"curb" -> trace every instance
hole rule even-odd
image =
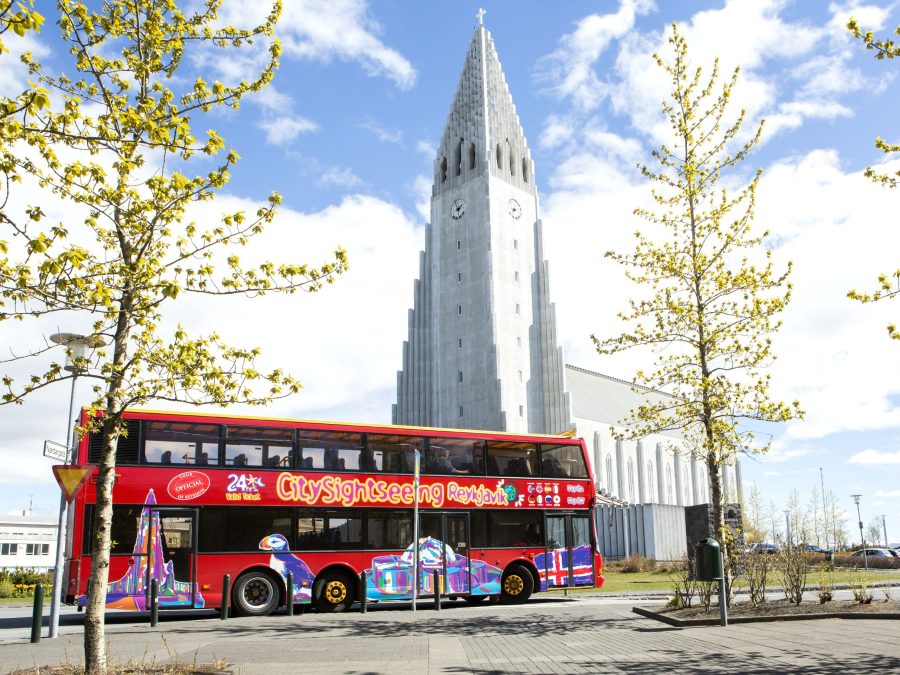
[[[832,613],[810,614],[799,614],[752,617],[728,617],[728,624],[747,623],[766,623],[780,621],[800,621],[826,619],[863,619],[886,620],[900,620],[900,613],[873,612],[875,613],[833,612]],[[679,619],[640,607],[633,607],[632,612],[647,618],[653,619],[675,627],[710,626],[720,626],[720,618],[698,619]]]

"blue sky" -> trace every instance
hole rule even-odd
[[[900,344],[888,340],[883,326],[900,314],[897,303],[861,307],[844,298],[849,287],[868,287],[879,271],[896,269],[900,238],[896,224],[900,195],[870,185],[860,174],[867,165],[885,160],[874,150],[874,137],[900,140],[898,63],[877,63],[842,28],[850,14],[885,35],[900,23],[900,9],[895,2],[804,2],[797,0],[543,2],[538,1],[419,3],[384,0],[287,0],[278,33],[286,49],[273,86],[256,101],[198,124],[215,128],[243,157],[221,199],[194,212],[199,219],[239,205],[249,210],[273,190],[283,194],[285,208],[250,256],[320,260],[338,244],[348,249],[352,270],[321,295],[266,299],[260,303],[185,302],[173,307],[170,318],[201,332],[214,328],[235,343],[260,345],[265,363],[285,366],[305,382],[303,393],[270,409],[277,416],[388,422],[426,220],[435,146],[442,131],[481,4],[535,160],[559,331],[569,363],[627,379],[649,357],[636,354],[610,360],[593,354],[589,334],[615,335],[621,328],[614,314],[633,293],[617,267],[601,256],[606,249],[629,250],[637,222],[630,211],[646,203],[650,191],[634,169],[663,138],[659,105],[666,85],[648,55],[666,49],[664,31],[678,20],[698,64],[720,55],[724,72],[743,66],[735,100],[754,121],[767,118],[763,144],[733,181],[736,185],[758,166],[766,168],[758,199],[757,224],[771,230],[778,261],[794,260],[794,298],[774,347],[779,359],[771,368],[774,394],[802,401],[808,419],[770,430],[775,439],[769,457],[744,460],[744,482],[755,481],[780,510],[795,487],[804,504],[823,467],[826,485],[851,509],[850,493],[863,493],[863,520],[886,513],[889,538],[900,541]],[[11,467],[0,478],[0,512],[22,510],[33,493],[36,512],[53,512],[56,488],[39,448],[45,438],[63,441],[68,390],[63,384],[16,409],[0,408],[0,451]],[[0,326],[0,341],[18,349],[49,331],[82,329],[76,317],[67,325]],[[37,37],[9,47],[32,49],[53,69],[65,64],[53,24]],[[250,58],[199,64],[217,78],[244,73]],[[12,57],[0,61],[0,87],[14,92],[24,78]],[[225,13],[233,23],[250,21],[245,4],[226,0]]]

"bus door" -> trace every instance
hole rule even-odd
[[[156,579],[159,585],[158,600],[160,608],[178,607],[183,608],[202,607],[202,601],[199,605],[194,601],[198,596],[196,585],[197,512],[189,509],[176,509],[150,508],[143,559],[141,565],[145,572],[146,607],[150,608],[151,581]]]
[[[578,586],[590,586],[594,585],[593,566],[593,554],[591,544],[589,514],[546,514],[546,550],[544,556],[544,565],[540,573],[546,580],[546,589]]]
[[[471,589],[471,580],[469,550],[469,513],[429,512],[420,514],[419,537],[420,541],[419,550],[420,561],[419,594],[426,595],[434,595],[434,572],[438,570],[438,582],[441,594],[468,594]]]

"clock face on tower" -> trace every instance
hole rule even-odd
[[[510,215],[515,219],[519,219],[522,214],[522,209],[520,203],[515,199],[510,199],[508,203],[508,207]]]
[[[451,207],[450,214],[452,219],[457,219],[461,218],[464,214],[466,209],[466,202],[462,199],[458,199],[453,202]]]

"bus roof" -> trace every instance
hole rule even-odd
[[[574,428],[559,434],[545,434],[526,432],[508,432],[504,431],[420,426],[383,424],[322,420],[315,420],[279,417],[256,416],[237,414],[203,412],[155,410],[136,408],[130,408],[125,411],[126,418],[131,414],[157,416],[201,417],[220,420],[241,420],[263,422],[278,422],[307,425],[318,425],[334,427],[367,428],[375,428],[388,431],[395,430],[427,432],[446,432],[470,435],[518,438],[524,437],[563,440],[575,439],[578,431]],[[83,406],[82,412],[91,409]]]

